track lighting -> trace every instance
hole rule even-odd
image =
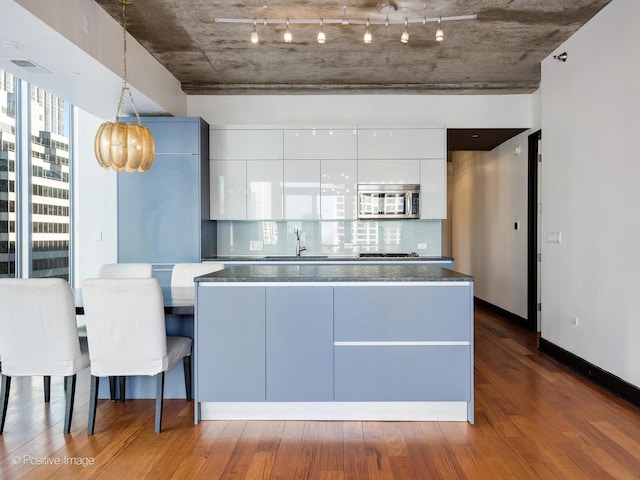
[[[372,41],[372,36],[369,29],[370,22],[371,21],[367,20],[366,27],[363,39],[365,44],[370,44]]]
[[[259,37],[258,33],[256,29],[256,21],[254,18],[253,30],[250,37],[251,43],[256,44],[259,42]]]
[[[271,25],[286,24],[286,30],[284,34],[284,42],[289,43],[293,42],[290,24],[300,24],[315,25],[320,24],[320,29],[317,35],[317,43],[325,43],[326,37],[324,30],[324,25],[338,25],[343,26],[366,25],[363,39],[365,43],[372,43],[371,26],[376,25],[392,26],[397,25],[404,25],[404,30],[401,36],[401,43],[407,43],[409,39],[408,24],[418,24],[437,23],[436,39],[439,43],[444,40],[444,33],[440,22],[451,21],[472,20],[478,17],[474,14],[470,15],[430,18],[426,16],[426,4],[425,8],[425,16],[418,18],[406,18],[402,20],[394,20],[389,18],[389,13],[396,13],[397,5],[393,2],[388,2],[381,5],[377,14],[386,14],[384,19],[377,20],[348,18],[346,6],[343,6],[343,14],[340,18],[298,19],[269,19],[265,18],[261,20],[265,27]],[[250,37],[252,43],[259,43],[259,38],[256,28],[256,19],[232,18],[215,18],[215,23],[254,24],[254,28]]]
[[[284,34],[284,42],[287,43],[291,43],[292,41],[292,36],[291,32],[289,28],[289,20],[287,17],[286,22],[286,30]]]
[[[408,19],[405,19],[405,28],[401,36],[401,42],[406,44],[409,40],[408,23]]]
[[[438,28],[435,35],[436,41],[440,42],[444,40],[444,33],[440,25],[441,21],[441,18],[439,18],[438,21]]]
[[[320,22],[320,30],[318,33],[317,39],[318,43],[323,44],[325,43],[326,39],[325,32],[324,34],[323,27],[323,20],[321,17]]]

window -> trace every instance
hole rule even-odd
[[[16,270],[16,235],[15,231],[16,213],[16,194],[15,190],[16,172],[15,168],[16,152],[16,113],[17,79],[4,71],[0,70],[0,277],[14,277]]]
[[[0,277],[57,277],[69,280],[70,274],[71,200],[70,121],[71,106],[53,94],[34,85],[30,85],[0,70]],[[19,264],[22,258],[29,258],[26,265]],[[27,97],[19,92],[29,92]]]

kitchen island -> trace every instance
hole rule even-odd
[[[248,265],[234,266],[196,278],[195,347],[195,420],[237,419],[393,420],[453,420],[473,422],[473,278],[451,270],[429,265],[407,265],[304,264],[300,265]]]

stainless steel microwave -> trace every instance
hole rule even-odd
[[[420,185],[414,184],[358,184],[358,219],[415,219],[420,218]]]

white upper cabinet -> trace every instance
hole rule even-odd
[[[357,218],[357,185],[365,183],[382,184],[421,184],[421,219],[446,219],[446,129],[439,126],[395,127],[311,127],[293,128],[220,126],[210,129],[210,146],[211,218],[218,220],[349,220]]]
[[[358,158],[363,159],[411,159],[442,158],[446,157],[446,136],[444,127],[425,128],[370,128],[366,127],[358,129]]]
[[[358,183],[391,184],[420,184],[420,160],[400,159],[383,159],[377,160],[365,159],[358,161]]]
[[[247,168],[247,220],[283,220],[283,159],[277,160],[249,160],[246,162]]]
[[[344,129],[309,128],[309,129],[284,130],[284,159],[356,159],[358,151],[358,137],[356,128]]]
[[[284,218],[288,220],[316,220],[320,218],[320,160],[288,160],[284,159]]]
[[[357,218],[357,179],[358,171],[357,160],[321,160],[321,219],[326,220],[348,220]]]
[[[421,161],[421,180],[420,209],[421,219],[445,219],[447,216],[447,201],[446,197],[447,191],[446,163],[445,159],[429,159]]]
[[[237,160],[262,160],[277,159],[281,160],[283,157],[283,131],[280,129],[241,129],[223,128],[210,130],[210,159]]]
[[[242,160],[210,160],[210,188],[211,192],[210,201],[210,215],[211,219],[220,220],[247,220],[247,176],[246,161]]]

